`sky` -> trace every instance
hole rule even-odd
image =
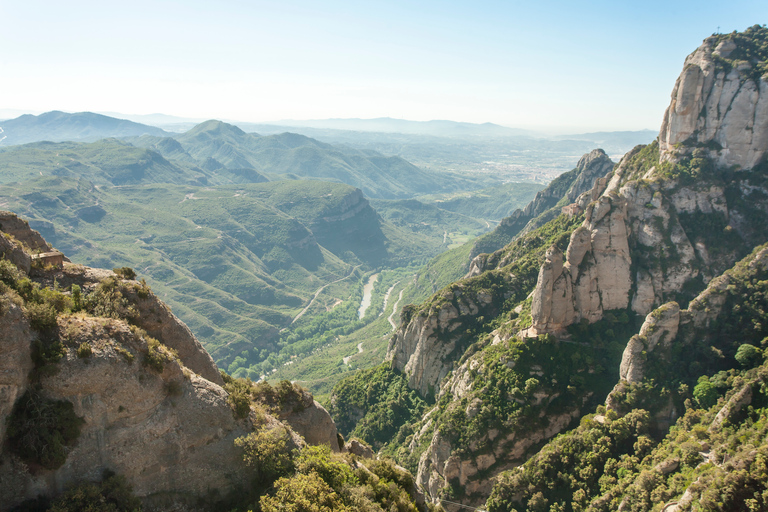
[[[525,1],[352,1],[164,0],[123,2],[0,0],[0,110],[38,113],[53,110],[142,114],[161,113],[188,118],[267,122],[289,119],[359,118],[388,117],[423,121],[441,119],[478,123],[491,122],[507,126],[556,132],[658,129],[673,86],[686,58],[708,35],[768,23],[767,0],[566,1],[552,0]]]

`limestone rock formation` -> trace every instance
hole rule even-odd
[[[313,398],[309,392],[303,391],[300,404],[291,404],[276,413],[276,417],[281,421],[287,424],[310,445],[329,445],[334,452],[340,452],[336,426],[327,410]]]
[[[672,91],[671,103],[665,114],[659,138],[662,160],[673,160],[697,146],[707,147],[710,157],[722,167],[737,166],[746,170],[762,162],[768,150],[768,77],[757,70],[758,61],[744,60],[745,51],[740,47],[742,40],[731,34],[711,36],[693,53],[686,58],[683,70]]]
[[[533,295],[531,314],[533,319],[532,334],[545,333],[556,333],[583,318],[593,322],[602,317],[603,311],[627,307],[631,285],[630,272],[631,259],[628,246],[627,213],[627,203],[621,196],[614,194],[603,194],[598,200],[588,205],[583,225],[572,233],[565,260],[561,252],[554,246],[547,253],[545,262],[541,268],[537,285]]]
[[[122,279],[110,270],[93,269],[65,262],[62,269],[34,269],[31,278],[45,289],[55,287],[66,295],[76,283],[84,296],[104,285],[119,291],[125,315],[92,316],[83,312],[57,315],[55,325],[42,331],[30,327],[30,305],[5,283],[0,294],[0,426],[0,446],[6,446],[7,422],[24,394],[33,388],[37,400],[69,402],[82,422],[75,444],[66,447],[62,466],[52,470],[21,459],[14,448],[0,453],[0,506],[4,510],[39,496],[54,496],[81,482],[101,480],[106,469],[125,477],[136,495],[151,503],[156,499],[192,503],[213,493],[223,497],[246,483],[250,477],[244,466],[242,452],[233,441],[257,428],[284,428],[297,448],[307,443],[328,444],[338,451],[336,428],[328,413],[306,392],[301,407],[281,411],[284,422],[270,414],[251,413],[247,418],[236,419],[220,374],[213,361],[191,333],[143,283]],[[12,213],[1,216],[0,229],[11,229],[16,235],[0,231],[0,245],[29,259],[31,250],[47,247],[43,239]],[[62,359],[42,367],[38,356],[33,358],[34,347],[55,342]],[[8,258],[23,272],[28,272],[24,257]],[[10,282],[17,277],[5,275],[3,281]]]
[[[28,387],[28,376],[33,367],[30,346],[31,335],[29,323],[23,314],[21,307],[8,301],[3,300],[0,304],[0,324],[3,330],[0,343],[0,440],[5,439],[6,421],[11,412],[16,400],[24,394]],[[3,449],[0,443],[0,456]]]
[[[132,333],[127,324],[123,321],[74,317],[59,327],[83,343],[87,343],[93,348],[90,357],[82,358],[72,348],[57,365],[58,373],[41,379],[39,392],[48,399],[69,401],[74,405],[74,413],[84,420],[80,436],[61,467],[55,470],[31,470],[14,456],[5,455],[0,463],[1,501],[10,505],[42,495],[56,494],[81,481],[99,481],[104,470],[108,469],[125,476],[138,496],[148,496],[159,493],[205,495],[209,489],[229,490],[244,478],[240,466],[241,455],[234,445],[234,439],[249,432],[248,422],[235,420],[227,400],[227,394],[221,387],[185,369],[180,362],[168,361],[160,374],[140,363],[147,351],[146,341]],[[31,339],[27,338],[26,342],[28,351]]]
[[[516,211],[508,217],[504,218],[494,232],[494,236],[487,240],[483,237],[476,241],[470,255],[471,261],[468,276],[478,275],[482,271],[477,267],[482,264],[478,259],[478,255],[492,252],[501,248],[504,244],[499,245],[498,240],[510,240],[519,233],[524,233],[536,228],[560,214],[560,208],[555,205],[564,203],[570,204],[575,202],[580,195],[592,189],[595,179],[603,177],[610,173],[615,164],[602,149],[595,149],[581,157],[573,170],[561,175],[536,195],[532,201],[524,208]],[[493,244],[490,239],[494,240]]]
[[[620,378],[630,383],[640,382],[644,377],[643,365],[645,358],[640,354],[644,352],[648,353],[652,352],[660,342],[666,349],[677,334],[680,320],[680,309],[677,303],[671,302],[655,310],[647,316],[638,335],[632,337],[623,353],[620,368]]]
[[[447,289],[442,291],[437,301],[420,311],[412,313],[407,309],[403,310],[400,326],[390,340],[387,353],[387,360],[391,360],[395,368],[409,376],[409,387],[420,392],[421,396],[435,395],[439,389],[440,383],[453,367],[453,361],[461,355],[461,343],[466,341],[466,330],[460,327],[473,323],[478,316],[491,315],[498,310],[500,299],[497,292],[482,288],[478,289],[467,283],[460,282]]]

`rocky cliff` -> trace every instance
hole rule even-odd
[[[508,217],[502,219],[500,225],[487,235],[479,238],[475,243],[469,257],[474,260],[481,253],[491,253],[500,249],[520,233],[524,233],[539,227],[560,214],[560,208],[569,204],[574,203],[579,195],[591,189],[595,179],[605,176],[612,170],[615,164],[605,153],[602,149],[596,149],[581,157],[574,169],[561,175],[550,183],[546,188],[537,193],[534,199],[524,208],[516,211]],[[477,275],[477,271],[470,270],[469,275]],[[478,265],[473,261],[471,269]]]
[[[527,450],[563,430],[596,400],[601,401],[619,380],[608,402],[612,409],[624,412],[642,407],[652,411],[649,425],[663,432],[681,414],[682,402],[653,383],[695,382],[702,369],[723,365],[732,346],[691,341],[716,315],[723,302],[718,298],[729,278],[717,277],[768,238],[763,225],[768,219],[768,189],[765,178],[765,116],[761,92],[766,86],[765,28],[752,28],[745,33],[710,37],[685,63],[657,142],[633,149],[608,173],[591,180],[578,194],[563,196],[575,206],[496,252],[475,257],[469,277],[439,292],[423,306],[404,310],[402,325],[389,344],[394,368],[407,374],[410,386],[424,394],[434,391],[438,405],[414,425],[407,447],[419,455],[417,478],[433,501],[446,496],[468,504],[481,504],[496,474],[525,461],[533,452]],[[685,345],[703,358],[696,364],[677,369],[663,361],[678,361]],[[465,291],[485,279],[493,301],[483,305]],[[532,265],[538,271],[529,287]]]
[[[200,343],[143,282],[133,281],[107,270],[93,269],[65,262],[62,268],[53,267],[26,269],[31,249],[48,248],[40,236],[12,214],[2,213],[0,241],[10,259],[0,263],[0,363],[0,438],[5,448],[0,454],[0,500],[3,510],[39,496],[55,496],[77,483],[100,481],[105,469],[123,476],[148,506],[174,502],[189,503],[212,494],[221,497],[248,482],[241,449],[233,441],[257,428],[291,429],[296,446],[304,443],[327,444],[338,449],[335,426],[327,412],[309,396],[301,410],[283,410],[279,417],[252,411],[237,419],[218,369]],[[45,441],[33,436],[42,427]],[[53,435],[58,429],[62,429],[62,439]]]
[[[754,26],[742,34],[712,35],[698,49],[686,58],[683,71],[674,86],[671,102],[665,114],[659,137],[662,161],[674,160],[698,147],[705,147],[709,157],[721,167],[735,166],[742,169],[750,169],[763,162],[768,148],[768,78],[765,63],[768,52],[757,37],[764,28]]]

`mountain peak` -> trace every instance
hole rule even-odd
[[[684,156],[689,156],[695,148],[704,148],[712,160],[723,167],[737,166],[744,169],[749,169],[762,162],[768,150],[768,28],[756,25],[741,33],[719,34],[707,38],[699,48],[686,58],[683,70],[675,84],[659,135],[659,144],[662,161],[675,161]]]
[[[205,133],[216,135],[231,135],[239,137],[245,136],[247,133],[236,126],[229,124],[219,120],[211,120],[205,121],[197,125],[188,131],[185,135],[194,136]]]

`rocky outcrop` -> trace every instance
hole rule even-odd
[[[43,252],[50,252],[52,248],[37,231],[31,229],[27,222],[10,212],[0,210],[0,256],[12,262],[25,273],[29,273],[31,269],[32,254]]]
[[[310,445],[329,445],[334,452],[340,452],[336,426],[327,410],[313,398],[309,392],[304,392],[302,402],[283,409],[277,413],[277,418],[287,424]]]
[[[0,324],[3,330],[0,339],[0,440],[4,439],[7,425],[7,420],[17,399],[21,397],[29,386],[28,376],[33,367],[31,352],[31,335],[29,323],[25,317],[20,306],[3,297],[0,303]],[[0,443],[0,455],[4,447]]]
[[[502,297],[500,291],[477,287],[473,281],[457,283],[442,291],[430,306],[417,312],[404,308],[402,313],[400,326],[390,340],[387,353],[387,360],[391,360],[394,367],[408,376],[408,385],[424,396],[430,395],[434,396],[438,392],[440,383],[453,367],[453,363],[461,354],[462,345],[467,339],[467,330],[460,327],[475,323],[477,317],[494,314],[498,309]]]
[[[710,36],[696,51],[686,58],[683,70],[672,91],[671,102],[665,114],[659,137],[662,161],[677,159],[682,154],[689,154],[693,147],[706,147],[710,158],[722,167],[736,166],[743,169],[749,169],[762,162],[768,150],[768,78],[757,70],[757,61],[742,60],[745,52],[739,46],[744,44],[740,37],[731,34]]]
[[[583,225],[572,233],[565,258],[556,246],[547,251],[545,263],[541,267],[536,288],[533,294],[531,314],[533,319],[531,334],[556,333],[582,319],[593,322],[601,318],[603,311],[624,308],[628,305],[631,285],[630,270],[631,261],[628,243],[627,216],[627,203],[621,196],[614,194],[604,194],[596,201],[588,205]]]
[[[454,307],[450,306],[441,309],[438,314],[419,314],[407,322],[402,321],[399,329],[392,337],[389,344],[387,355],[387,359],[392,361],[394,367],[409,376],[409,387],[417,390],[423,396],[434,394],[437,386],[450,371],[452,363],[449,357],[455,348],[455,341],[442,340],[439,334],[450,329],[450,322],[459,317],[458,312]]]
[[[147,287],[137,281],[123,280],[122,292],[137,311],[135,324],[145,330],[150,335],[176,351],[184,365],[202,377],[219,385],[224,385],[218,368],[211,357],[187,326],[173,314],[170,308],[163,302]],[[106,279],[120,279],[113,271],[105,269],[96,269],[77,265],[65,264],[61,270],[41,276],[40,280],[50,286],[55,282],[66,289],[76,283],[86,293],[95,289],[98,284]]]
[[[39,392],[48,399],[71,401],[76,415],[84,420],[77,443],[70,450],[63,466],[55,470],[32,470],[14,457],[4,457],[0,465],[1,501],[10,506],[23,500],[58,493],[83,480],[99,481],[104,470],[108,469],[125,476],[139,497],[162,493],[195,496],[205,495],[209,489],[227,490],[244,481],[240,453],[234,445],[234,439],[250,430],[248,422],[237,422],[227,401],[227,393],[219,386],[191,372],[175,361],[167,361],[161,374],[141,364],[148,350],[146,340],[133,334],[126,323],[111,319],[70,317],[58,326],[77,344],[88,343],[92,351],[90,357],[78,357],[74,348],[67,350],[65,358],[56,365],[57,374],[40,379]]]
[[[680,309],[677,303],[671,302],[655,310],[647,316],[638,335],[633,336],[629,341],[623,353],[620,368],[620,379],[624,380],[631,384],[639,382],[644,378],[644,363],[646,359],[646,354],[653,352],[659,342],[663,348],[669,348],[670,343],[677,335],[680,319]]]
[[[510,216],[503,219],[491,235],[487,237],[482,237],[476,241],[470,255],[471,262],[469,276],[478,275],[482,270],[480,261],[475,261],[480,254],[493,252],[500,249],[516,235],[533,230],[561,213],[556,205],[564,201],[568,204],[575,202],[580,195],[592,189],[595,180],[603,177],[610,173],[615,164],[605,153],[602,149],[595,149],[581,157],[578,162],[576,168],[558,177],[544,189],[538,193],[535,197],[525,208],[515,211]]]

